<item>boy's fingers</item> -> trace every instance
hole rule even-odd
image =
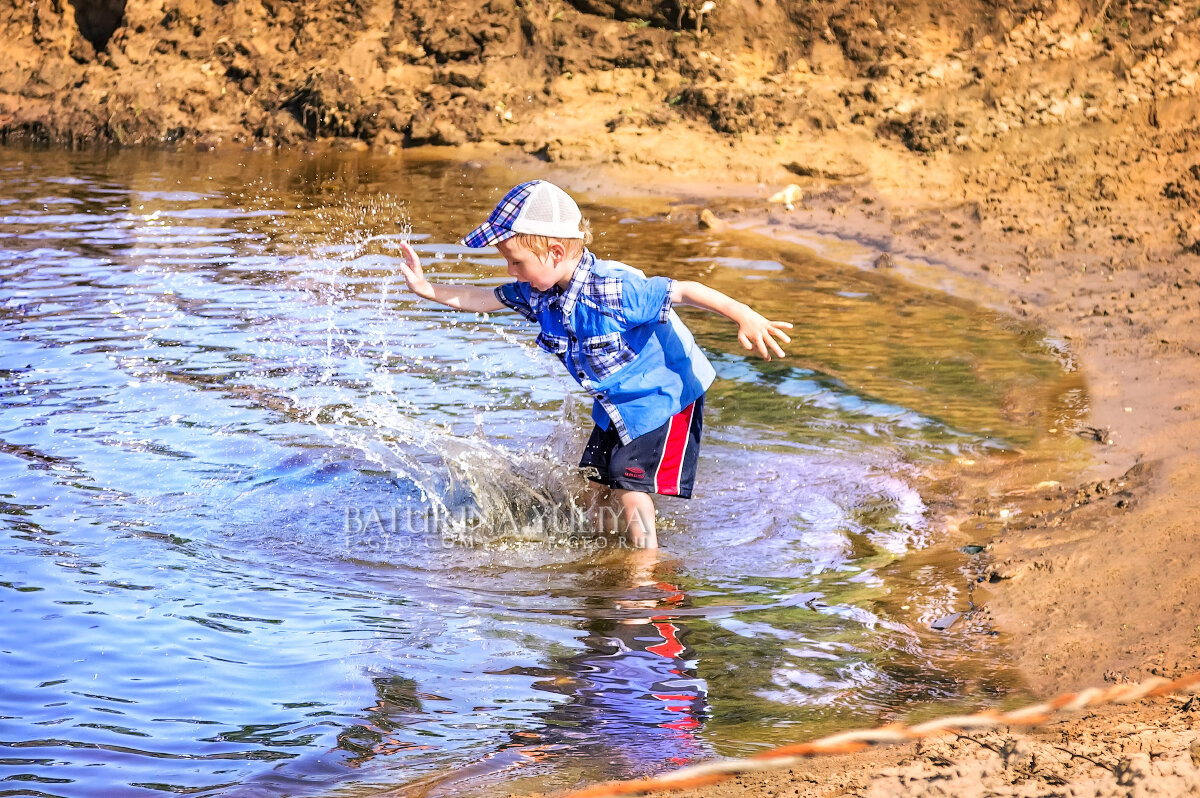
[[[781,330],[776,328],[772,328],[772,333],[779,338],[785,343],[790,343],[792,339],[788,335]]]
[[[416,268],[419,264],[419,258],[411,246],[408,242],[401,242],[401,246],[405,254],[409,266]]]

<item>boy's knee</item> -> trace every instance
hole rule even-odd
[[[653,497],[648,493],[639,491],[620,489],[615,489],[613,494],[617,502],[629,518],[636,517],[640,520],[650,521],[654,518],[655,508]]]

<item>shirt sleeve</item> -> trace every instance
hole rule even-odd
[[[506,306],[520,314],[529,321],[537,321],[530,302],[530,287],[528,283],[512,282],[495,287],[494,292],[497,299]]]
[[[628,322],[634,326],[657,321],[663,324],[667,321],[672,308],[671,293],[674,281],[665,277],[646,277],[639,275],[631,275],[623,280],[622,291],[622,307]]]

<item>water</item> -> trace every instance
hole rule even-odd
[[[396,243],[410,235],[436,279],[503,282],[503,261],[453,245],[521,175],[507,168],[342,156],[0,153],[0,795],[363,795],[404,784],[483,794],[501,783],[539,789],[663,771],[693,761],[1009,695],[1016,683],[999,650],[965,624],[945,635],[928,631],[929,621],[966,605],[959,561],[917,556],[933,537],[919,476],[929,465],[1037,447],[1053,414],[1079,394],[1060,345],[985,311],[812,258],[800,249],[747,236],[703,237],[658,210],[586,206],[598,235],[594,249],[654,273],[703,280],[797,326],[788,361],[748,359],[725,320],[682,310],[721,375],[709,399],[696,500],[662,500],[659,554],[638,554],[589,535],[571,499],[584,484],[574,469],[590,409],[514,316],[453,313],[413,299],[395,274]]]

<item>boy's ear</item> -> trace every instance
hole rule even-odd
[[[558,241],[555,241],[550,244],[550,253],[553,260],[560,262],[565,259],[566,253],[566,249],[565,245]]]

